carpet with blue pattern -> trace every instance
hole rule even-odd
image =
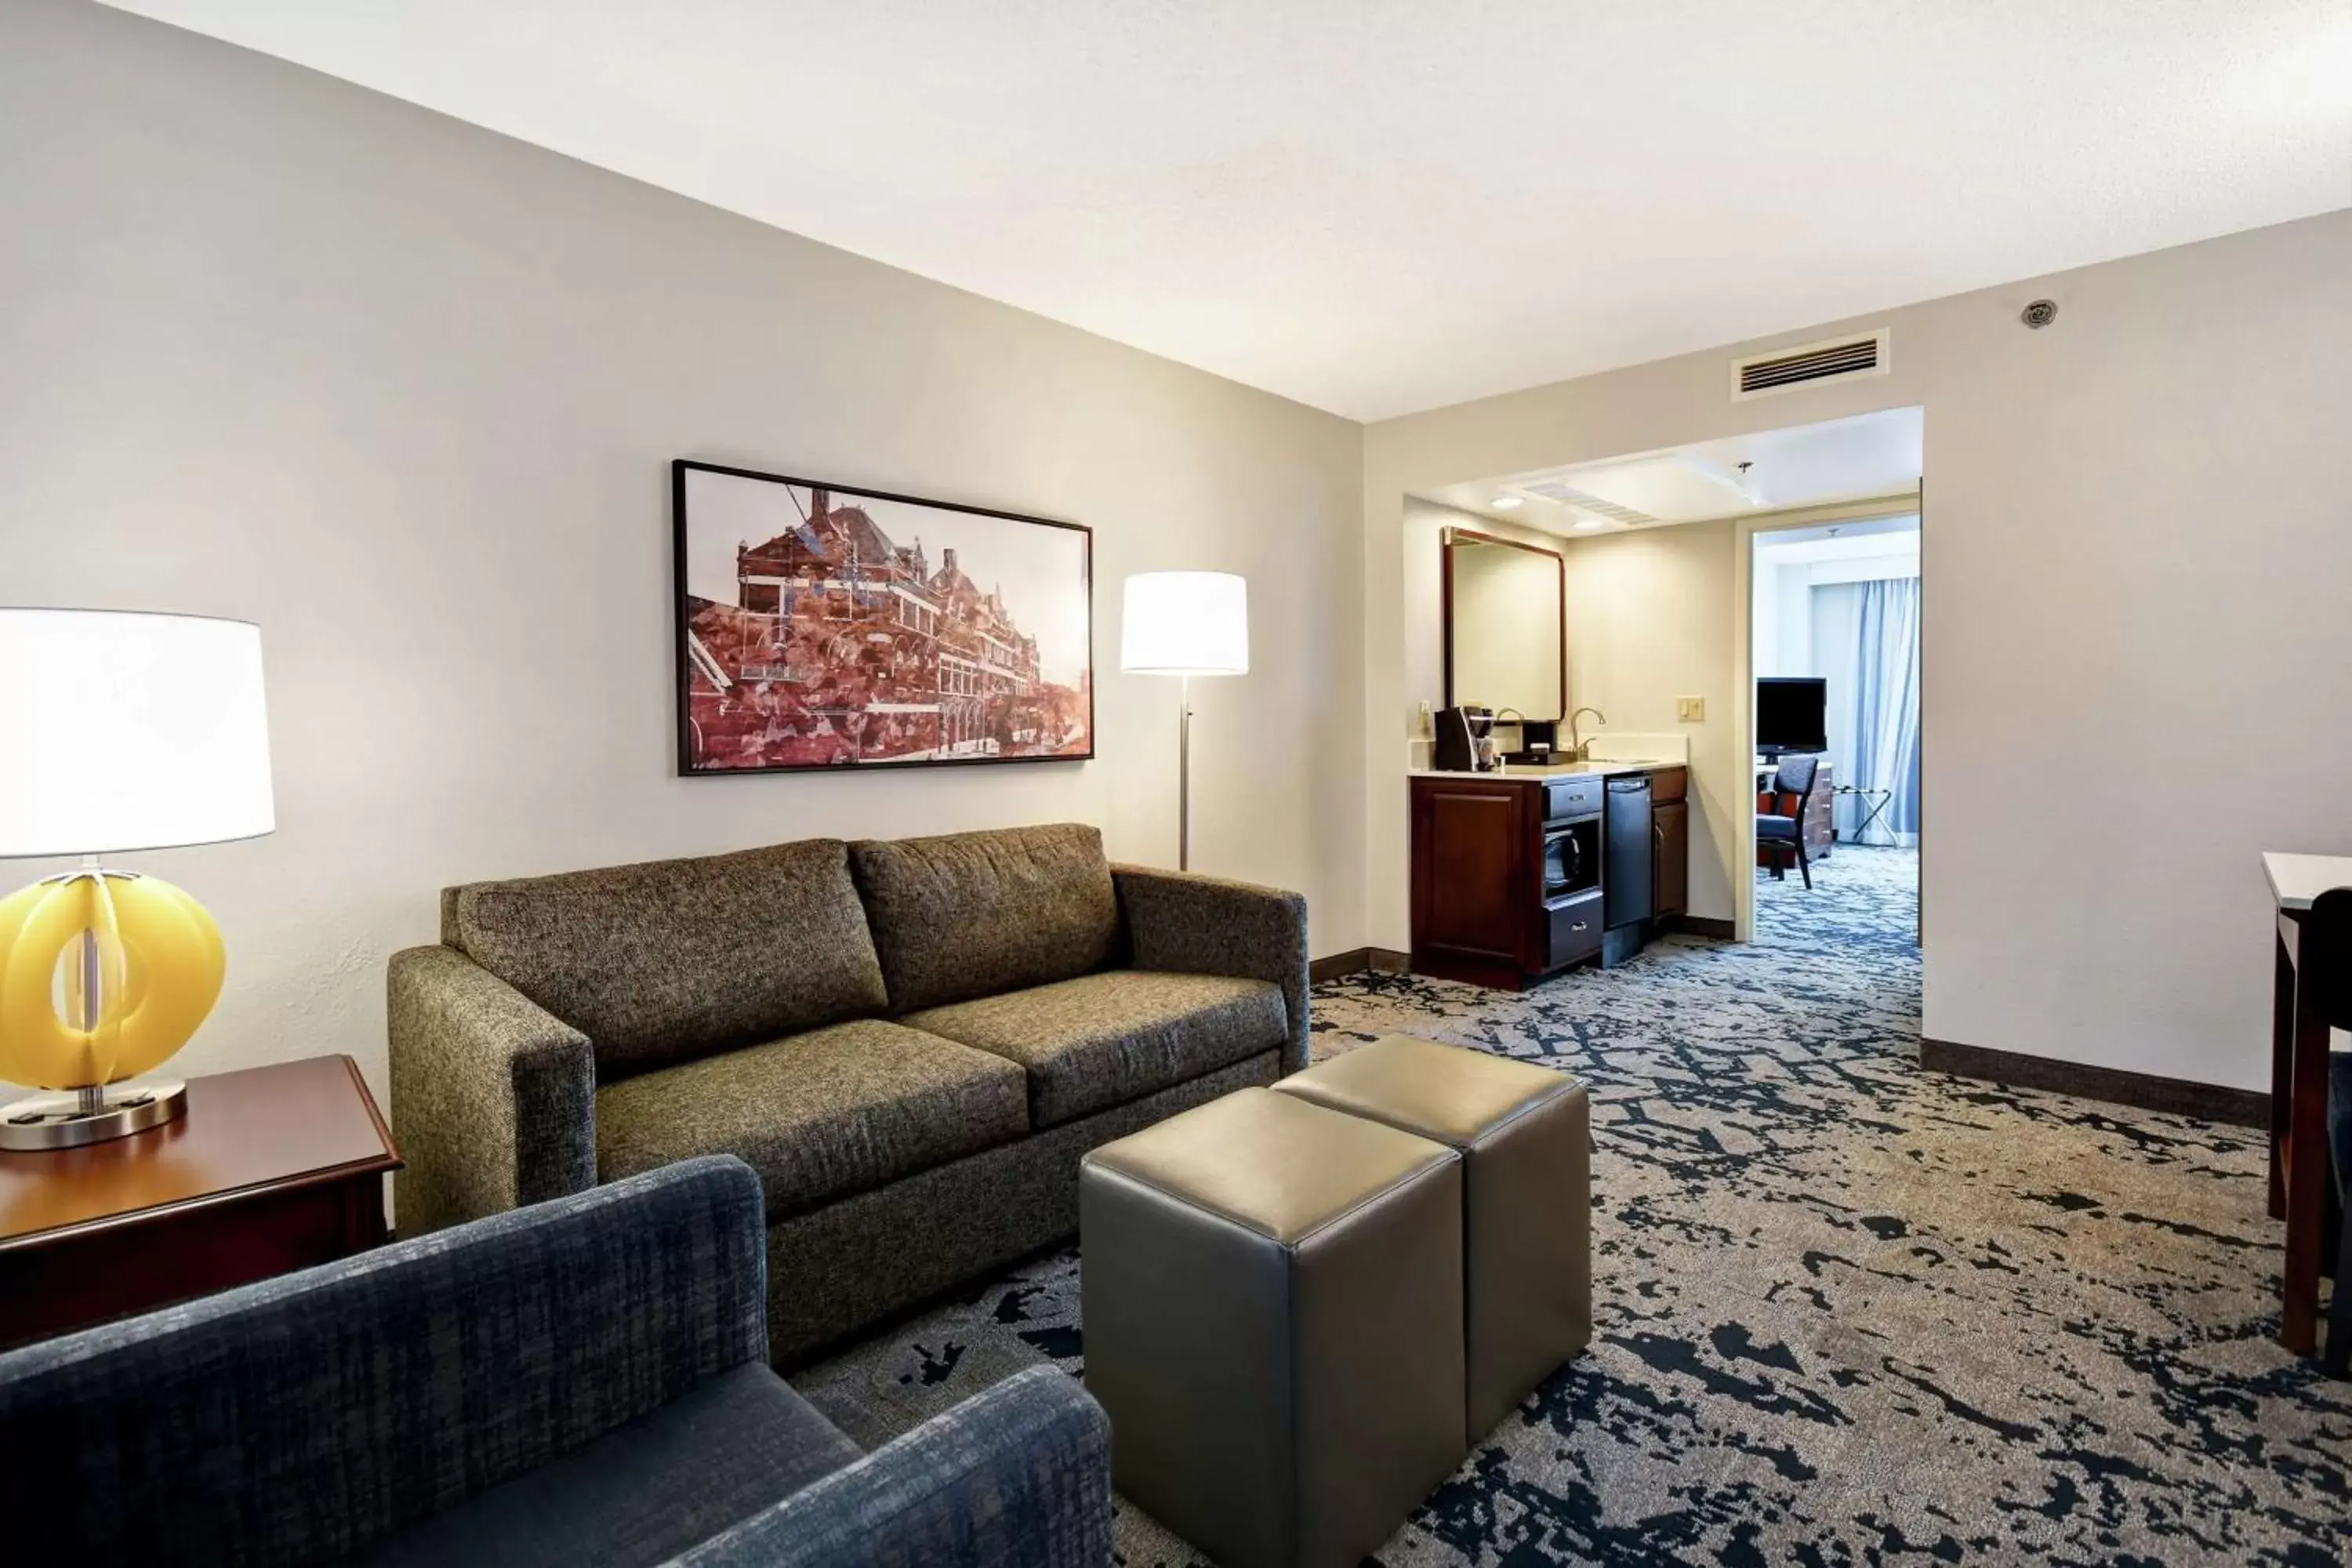
[[[1816,889],[1759,879],[1757,943],[1669,938],[1614,971],[1580,970],[1519,995],[1400,975],[1363,973],[1315,989],[1318,1058],[1398,1031],[1549,1064],[1583,1079],[1593,1101],[1595,1342],[1493,1431],[1377,1555],[1381,1564],[2046,1563],[2339,1564],[2352,1555],[2352,1393],[2275,1344],[2279,1227],[2265,1217],[2263,1141],[2247,1130],[1927,1073],[1917,1065],[1920,984],[1910,852],[1843,847],[1815,870]],[[1021,1367],[1047,1360],[1083,1374],[1076,1250],[1042,1258],[794,1377],[794,1384],[861,1443],[877,1444]],[[1135,1568],[1202,1561],[1154,1521],[1121,1504],[1118,1555]]]

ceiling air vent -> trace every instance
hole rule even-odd
[[[1883,329],[1866,335],[1807,344],[1732,362],[1732,400],[1739,401],[1837,382],[1885,374],[1890,370],[1888,330]]]
[[[1528,484],[1524,488],[1530,493],[1627,525],[1637,526],[1654,523],[1660,520],[1644,512],[1596,497],[1559,480],[1545,480]]]

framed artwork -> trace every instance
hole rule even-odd
[[[1091,654],[1091,530],[1085,526],[683,459],[673,462],[678,773],[697,776],[856,766],[900,766],[1088,759],[1094,755]]]

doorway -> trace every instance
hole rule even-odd
[[[1797,940],[1826,921],[1849,931],[1911,943],[1917,942],[1920,843],[1922,526],[1916,500],[1898,510],[1863,509],[1828,519],[1758,520],[1747,541],[1745,678],[1755,755],[1758,808],[1752,833],[1748,933],[1759,940]]]

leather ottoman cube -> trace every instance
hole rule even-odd
[[[1229,1568],[1352,1565],[1379,1547],[1465,1455],[1461,1158],[1446,1146],[1264,1089],[1244,1089],[1091,1152],[1081,1166],[1079,1197],[1087,1386],[1111,1417],[1115,1486],[1136,1504]]]
[[[1583,1350],[1591,1337],[1590,1110],[1586,1089],[1554,1069],[1406,1037],[1392,1035],[1282,1080],[1276,1091],[1404,1131],[1458,1150],[1464,1155],[1467,1431],[1473,1443],[1506,1417],[1550,1372]]]

